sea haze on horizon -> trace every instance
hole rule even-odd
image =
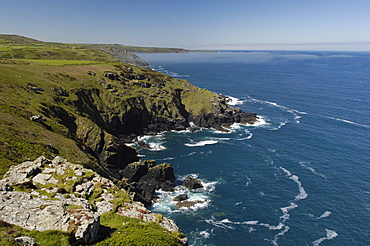
[[[366,52],[338,52],[228,51],[215,53],[162,54],[140,54],[154,69],[182,79],[186,79],[196,85],[234,98],[233,102],[246,112],[255,112],[261,117],[258,124],[246,126],[236,125],[227,133],[203,129],[193,132],[188,131],[167,133],[154,137],[148,137],[144,140],[152,146],[154,150],[140,150],[145,159],[155,159],[159,162],[168,162],[173,165],[178,179],[182,179],[189,175],[200,179],[206,188],[190,192],[178,187],[175,193],[159,193],[160,198],[152,209],[174,219],[189,239],[189,245],[370,245],[370,183],[369,179],[370,167],[370,98],[368,93],[370,88],[370,54]],[[191,209],[178,209],[171,198],[184,192],[188,194],[191,200],[204,201]]]
[[[229,44],[209,45],[186,47],[187,49],[192,50],[229,51],[295,51],[302,52],[306,51],[321,52],[319,51],[328,52],[370,52],[370,42],[324,42],[322,43],[270,43],[242,44]]]
[[[175,54],[171,53],[157,54],[137,54],[149,63],[150,63],[151,59],[155,59],[158,63],[162,61],[182,64],[191,63],[252,63],[250,64],[259,63],[279,62],[286,61],[309,59],[316,59],[326,57],[328,58],[333,57],[349,57],[366,56],[370,55],[370,51],[359,51],[353,52],[349,51],[345,52],[341,51],[292,51],[270,50],[219,50],[214,52],[194,52]]]

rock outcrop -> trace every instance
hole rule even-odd
[[[165,191],[172,191],[174,186],[175,177],[173,168],[170,164],[164,163],[157,166],[155,161],[146,161],[141,162],[135,162],[128,165],[127,167],[120,171],[120,173],[124,179],[126,179],[129,184],[131,191],[135,192],[134,200],[141,202],[147,206],[151,205],[153,199],[157,198],[155,191],[161,189]]]
[[[193,189],[202,188],[203,186],[201,182],[201,181],[198,180],[194,178],[190,177],[186,177],[184,180],[182,185],[187,188],[189,189]]]
[[[234,123],[253,123],[257,115],[244,112],[227,104],[226,97],[192,85],[187,81],[171,77],[146,68],[138,67],[116,62],[115,65],[106,63],[94,65],[52,66],[41,66],[34,64],[30,67],[13,64],[6,68],[13,74],[24,74],[28,76],[6,87],[10,95],[19,95],[19,98],[28,98],[20,103],[18,98],[9,99],[4,107],[4,119],[10,119],[0,124],[5,136],[4,144],[0,144],[0,150],[5,153],[8,165],[20,162],[28,158],[43,155],[50,158],[60,154],[77,162],[83,158],[85,163],[105,177],[117,180],[127,179],[129,188],[136,192],[135,199],[149,206],[150,200],[155,199],[155,189],[170,190],[173,185],[174,176],[172,167],[164,165],[153,167],[140,164],[135,168],[128,167],[131,163],[138,162],[140,158],[136,150],[128,145],[138,137],[144,135],[154,135],[162,131],[183,130],[189,128],[192,121],[195,126],[227,131],[227,127]],[[49,174],[41,174],[35,179],[41,182],[53,182]],[[101,51],[102,46],[91,46]],[[124,52],[113,45],[109,49],[117,49]],[[38,84],[29,83],[24,81],[34,81]],[[31,132],[40,132],[40,134],[28,134]],[[22,134],[18,134],[18,129],[22,129]],[[0,79],[6,86],[7,81]],[[24,125],[24,119],[29,123]],[[35,149],[35,153],[29,149]]]
[[[28,161],[11,167],[0,182],[0,220],[31,230],[43,231],[48,230],[58,230],[72,233],[75,240],[80,243],[87,244],[95,242],[98,234],[100,217],[103,213],[117,210],[119,214],[144,220],[157,222],[165,229],[171,231],[178,231],[178,227],[170,220],[160,215],[152,213],[142,205],[130,202],[130,198],[126,191],[120,189],[110,180],[102,177],[96,173],[79,165],[72,164],[59,157],[49,160],[41,157],[33,161]],[[124,201],[117,205],[117,201]],[[156,176],[148,175],[155,178]]]
[[[188,199],[188,195],[186,194],[181,194],[173,198],[173,201],[177,201],[180,202],[185,200]]]

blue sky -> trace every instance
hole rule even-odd
[[[370,0],[209,0],[98,0],[0,0],[0,33],[17,34],[45,41],[84,43],[115,43],[140,46],[173,47],[208,49],[269,49],[302,50],[365,50],[370,51]]]

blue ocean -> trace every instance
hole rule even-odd
[[[370,53],[253,51],[227,51],[214,53],[159,54],[139,54],[154,69],[174,77],[187,80],[195,85],[230,97],[230,103],[246,112],[253,112],[259,115],[259,120],[253,125],[234,124],[228,133],[207,129],[199,129],[195,132],[186,131],[164,133],[154,137],[141,138],[154,148],[150,150],[140,149],[143,159],[155,159],[160,163],[167,162],[172,164],[179,180],[192,176],[202,181],[204,188],[190,192],[178,186],[175,192],[158,192],[160,197],[151,209],[173,219],[189,239],[189,245],[366,245],[370,245]],[[177,208],[172,200],[177,194],[188,193],[190,201],[198,201],[192,208]]]

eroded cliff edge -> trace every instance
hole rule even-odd
[[[124,205],[123,216],[128,217],[131,209],[140,219],[147,218],[153,220],[152,214],[139,204],[134,204],[132,200],[139,201],[145,205],[150,205],[155,196],[155,190],[160,189],[169,191],[173,189],[175,178],[173,167],[167,163],[158,164],[154,161],[139,161],[138,153],[127,145],[138,136],[172,130],[184,130],[192,122],[197,126],[222,130],[234,123],[253,123],[258,116],[227,105],[227,98],[204,89],[197,88],[186,81],[173,78],[146,68],[147,64],[122,48],[120,45],[95,45],[48,43],[13,35],[0,35],[0,67],[0,175],[6,174],[0,185],[1,199],[10,215],[12,210],[22,206],[22,199],[36,206],[27,216],[27,210],[15,212],[26,212],[25,216],[34,220],[27,224],[5,214],[3,219],[14,219],[7,222],[0,221],[0,228],[15,228],[10,223],[31,229],[39,225],[45,229],[66,229],[66,224],[55,224],[61,227],[44,226],[42,216],[48,215],[49,208],[54,208],[68,223],[67,233],[74,232],[74,239],[85,243],[94,241],[82,227],[96,233],[96,222],[99,218],[100,201],[111,208],[118,203],[122,205],[125,199],[129,204]],[[101,196],[110,192],[106,185],[113,187],[114,183],[113,199]],[[123,230],[131,231],[136,226],[129,221]],[[113,221],[117,218],[110,212],[107,221]],[[155,215],[157,221],[168,221],[160,215]],[[84,217],[86,221],[81,224],[72,222]],[[72,164],[56,156],[67,158]],[[97,188],[98,193],[93,192],[90,187]],[[51,237],[56,236],[60,232],[52,232]],[[122,226],[122,217],[116,222]],[[19,171],[13,172],[21,162]],[[73,199],[79,200],[80,204],[75,204]],[[162,238],[155,241],[164,243]],[[73,168],[67,171],[63,167]],[[177,243],[186,243],[186,239]],[[183,236],[177,232],[176,237]],[[67,176],[61,173],[68,172]]]
[[[78,163],[88,163],[89,166],[103,175],[117,180],[128,179],[128,165],[139,160],[137,152],[125,144],[133,141],[138,136],[173,130],[185,130],[192,121],[196,126],[223,130],[232,123],[253,123],[256,119],[256,114],[244,112],[227,104],[224,96],[194,86],[185,80],[174,78],[146,68],[136,67],[121,63],[107,63],[51,66],[30,62],[3,60],[1,66],[1,73],[7,76],[1,76],[1,115],[3,120],[1,126],[4,133],[1,146],[3,157],[8,165],[18,163],[28,158],[36,158],[42,155],[49,157],[60,155]],[[125,185],[138,193],[137,199],[148,206],[155,190],[160,187],[168,191],[173,183],[169,173],[173,173],[171,165],[156,166],[152,163],[141,168],[134,180]],[[153,180],[164,180],[167,186]]]

